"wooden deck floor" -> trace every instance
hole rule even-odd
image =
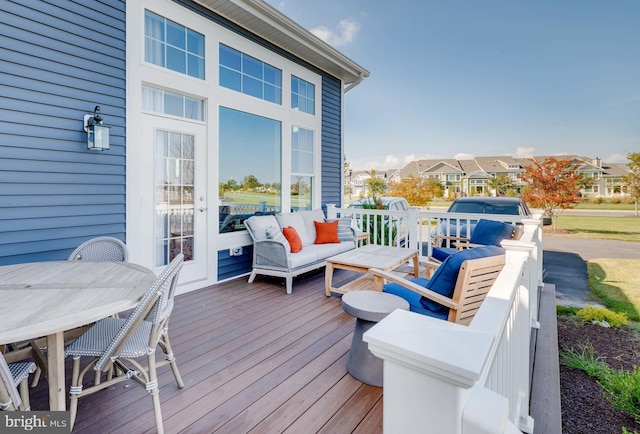
[[[283,279],[260,277],[251,285],[245,277],[177,297],[170,325],[170,336],[185,385],[179,390],[168,367],[161,368],[159,378],[164,425],[166,433],[313,433],[382,433],[382,388],[365,385],[346,373],[346,360],[356,319],[342,311],[340,298],[324,296],[324,273],[319,271],[295,279],[292,295],[285,294]],[[139,433],[155,431],[151,399],[138,385],[127,382],[81,399],[74,433]],[[33,410],[47,410],[46,381],[41,381],[38,387],[31,391]],[[334,274],[337,282],[354,278],[351,272],[339,270]]]

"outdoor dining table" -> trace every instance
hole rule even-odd
[[[141,297],[156,279],[154,272],[140,265],[124,262],[53,261],[0,266],[0,345],[47,336],[47,358],[50,410],[65,410],[64,332],[96,321],[135,306]]]

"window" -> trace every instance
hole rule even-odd
[[[161,266],[166,265],[180,253],[184,253],[185,261],[193,260],[194,188],[194,136],[190,135],[158,130],[156,134],[156,189],[155,208],[156,212],[155,225],[155,266]]]
[[[181,25],[149,11],[145,11],[145,61],[193,77],[201,79],[205,79],[204,36],[203,35]]]
[[[308,210],[312,209],[312,193],[314,145],[313,131],[307,129],[296,127],[292,127],[291,155],[291,170],[292,174],[291,181],[291,206],[292,210]]]
[[[311,114],[315,114],[315,85],[293,75],[291,77],[291,108],[300,110],[300,111]]]
[[[246,218],[257,213],[275,213],[281,211],[281,167],[282,153],[281,122],[264,117],[220,106],[219,113],[219,220],[219,233],[246,230],[243,223]]]
[[[460,175],[458,174],[447,174],[446,176],[446,180],[449,181],[459,181],[460,179]]]
[[[184,95],[163,90],[147,86],[142,86],[142,105],[144,110],[171,115],[183,118],[201,121],[204,121],[204,100],[190,97]]]
[[[230,89],[274,103],[281,104],[282,98],[282,72],[281,70],[259,60],[223,44],[219,44],[219,59],[220,64],[219,69],[219,85],[226,88]]]

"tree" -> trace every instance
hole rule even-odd
[[[640,152],[636,152],[627,154],[628,163],[626,164],[630,171],[624,178],[629,196],[634,199],[636,216],[638,216],[638,204],[640,200]]]
[[[487,182],[490,188],[496,191],[497,196],[506,196],[510,190],[515,190],[516,186],[515,181],[507,175],[499,175],[492,178]]]
[[[368,187],[369,192],[369,196],[373,198],[374,203],[379,202],[378,197],[386,192],[388,187],[385,181],[375,176],[377,172],[374,170],[369,171],[371,172],[367,172],[371,177],[365,181]]]
[[[572,168],[573,161],[569,159],[558,159],[551,157],[541,162],[536,160],[532,160],[533,164],[525,168],[525,171],[522,176],[522,180],[529,184],[523,190],[523,198],[532,207],[541,208],[546,216],[552,219],[553,228],[556,228],[558,215],[565,209],[571,208],[582,200],[579,196],[580,188],[580,183],[583,177]]]
[[[257,178],[253,175],[248,175],[244,177],[243,184],[243,188],[247,190],[254,190],[259,187],[261,186],[261,185]]]
[[[436,179],[430,179],[424,180],[411,177],[403,179],[399,182],[391,184],[389,190],[389,196],[402,197],[406,198],[409,204],[413,206],[426,206],[435,196],[438,191],[441,195],[443,190],[442,188]]]

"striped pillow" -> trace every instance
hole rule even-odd
[[[266,229],[266,235],[267,239],[270,239],[281,243],[285,245],[286,246],[290,247],[288,242],[286,238],[284,236],[280,228],[273,225]]]
[[[338,218],[338,237],[341,242],[348,241],[355,241],[356,239],[353,231],[351,227],[352,218]],[[336,221],[335,220],[325,220],[328,222]]]

